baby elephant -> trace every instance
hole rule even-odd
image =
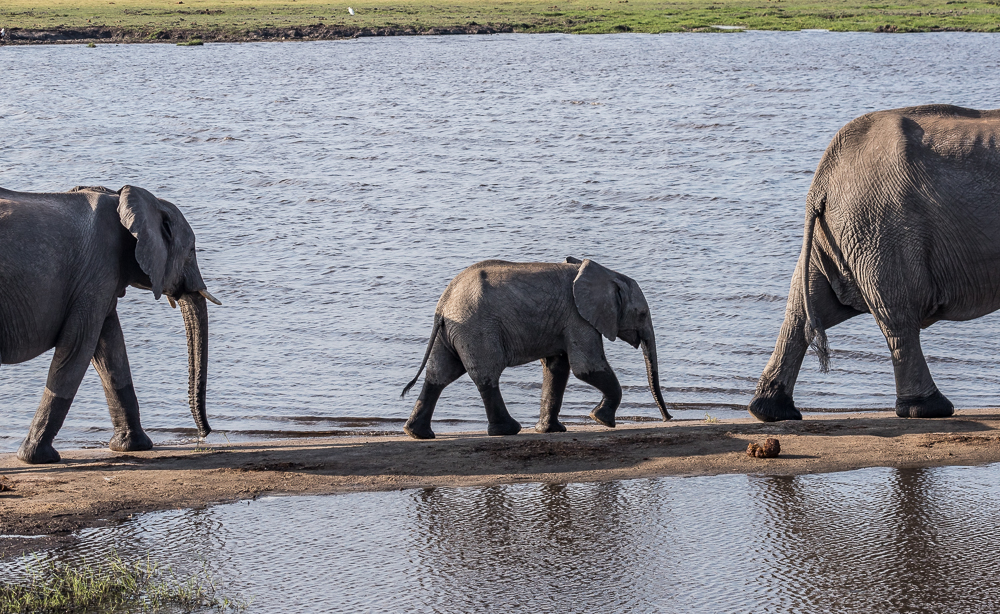
[[[634,347],[643,347],[649,385],[664,421],[670,419],[660,391],[654,335],[648,305],[636,281],[590,260],[566,259],[565,263],[516,263],[494,260],[480,262],[462,271],[452,280],[437,303],[431,338],[416,377],[403,389],[403,396],[414,386],[426,364],[426,379],[404,431],[416,439],[435,438],[429,422],[442,389],[468,371],[486,406],[489,435],[516,435],[522,428],[509,414],[498,386],[503,369],[541,359],[543,373],[540,418],[534,429],[539,432],[562,432],[567,429],[557,420],[570,371],[578,378],[602,391],[604,397],[589,415],[602,426],[615,427],[615,413],[621,401],[622,389],[604,354],[602,335],[613,341],[619,336]]]

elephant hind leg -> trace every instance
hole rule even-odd
[[[67,415],[73,399],[59,398],[46,388],[29,430],[29,434],[22,443],[17,452],[17,458],[22,461],[31,464],[55,463],[60,461],[61,457],[52,444]]]
[[[898,417],[931,418],[952,416],[954,412],[954,406],[946,397],[939,392],[932,378],[920,345],[920,326],[897,327],[890,325],[885,325],[880,321],[879,323],[885,335],[892,357],[897,394],[895,409]]]
[[[540,433],[557,432],[566,432],[566,427],[557,419],[559,414],[570,372],[570,365],[566,353],[541,359],[543,367],[543,381],[539,422],[535,425],[535,430]]]
[[[444,388],[464,374],[466,369],[459,357],[444,344],[439,337],[434,346],[428,361],[424,382],[417,400],[409,418],[403,428],[404,432],[415,439],[433,439],[435,435],[430,425],[432,416],[437,402]]]
[[[796,380],[808,347],[804,330],[806,316],[801,279],[801,263],[796,269],[791,283],[784,320],[772,355],[757,384],[755,395],[748,406],[748,412],[760,421],[769,422],[788,420],[800,420],[802,416],[795,406],[793,400],[793,392]],[[863,312],[841,303],[827,280],[817,268],[811,268],[810,288],[812,311],[827,330]]]
[[[484,403],[489,424],[487,433],[491,436],[498,436],[513,435],[519,433],[522,426],[510,415],[500,392],[499,386],[490,382],[475,382]]]
[[[19,448],[17,456],[21,461],[33,464],[58,462],[61,458],[52,444],[64,421],[93,354],[97,339],[96,326],[92,336],[78,336],[72,338],[72,343],[62,343],[56,347],[50,367],[43,395],[27,436]],[[84,327],[77,323],[76,327]]]

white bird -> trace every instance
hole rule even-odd
[[[348,7],[349,14],[353,16],[355,14],[353,8],[349,7]]]

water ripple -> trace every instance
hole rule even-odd
[[[922,469],[877,468],[823,475],[668,478],[577,484],[526,484],[477,488],[433,488],[384,493],[360,493],[323,497],[271,497],[199,510],[181,510],[146,514],[121,524],[80,531],[71,547],[37,553],[41,559],[96,560],[113,548],[126,558],[152,556],[181,572],[207,566],[229,595],[254,596],[251,612],[376,612],[387,611],[446,612],[525,611],[552,612],[636,611],[731,612],[989,612],[1000,597],[1000,565],[994,555],[1000,544],[1000,465]],[[0,563],[4,577],[19,578],[24,561]]]

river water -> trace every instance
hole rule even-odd
[[[437,297],[457,271],[484,258],[545,262],[587,256],[636,278],[644,289],[656,324],[664,396],[680,418],[741,416],[780,328],[788,284],[800,246],[804,198],[821,153],[840,125],[869,110],[927,103],[996,107],[997,37],[962,33],[904,35],[744,32],[728,34],[573,36],[567,35],[416,37],[285,44],[0,47],[0,186],[23,191],[57,191],[77,185],[140,185],[179,205],[198,235],[203,276],[224,307],[211,306],[209,413],[216,440],[366,430],[398,432],[414,401],[398,397],[423,355]],[[181,316],[147,293],[132,289],[119,306],[145,425],[156,443],[184,440],[194,434],[186,406],[186,351]],[[795,394],[800,407],[817,409],[887,408],[895,398],[886,342],[868,315],[830,330],[835,369],[824,375],[808,357]],[[940,388],[961,408],[995,404],[1000,385],[994,362],[1000,351],[1000,319],[990,316],[970,323],[939,323],[924,333],[923,345]],[[0,450],[13,450],[24,436],[44,385],[49,356],[0,369]],[[106,446],[111,428],[98,378],[89,372],[57,442],[57,447]],[[607,353],[625,388],[622,415],[653,418],[658,415],[646,388],[641,354],[616,342]],[[436,412],[438,430],[484,428],[484,413],[475,387],[465,377],[446,390]],[[507,370],[501,384],[513,416],[529,426],[537,414],[541,369],[537,364]],[[600,397],[596,391],[573,379],[563,412],[579,423]]]
[[[205,567],[227,597],[253,598],[249,612],[629,612],[742,613],[993,612],[1000,597],[1000,474],[1000,465],[907,470],[876,468],[840,473],[791,477],[743,476],[680,477],[599,483],[509,485],[486,488],[444,488],[315,497],[273,497],[203,509],[154,512],[117,525],[80,531],[70,546],[34,554],[40,561],[99,562],[112,550],[126,560],[152,558],[183,576]],[[1,577],[17,580],[29,558],[0,563]]]

